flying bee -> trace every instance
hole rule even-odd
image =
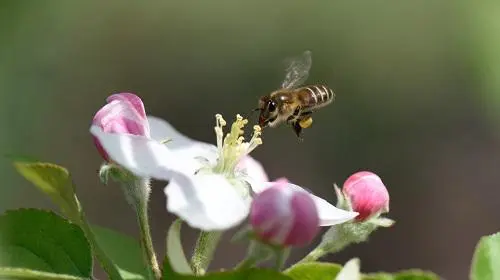
[[[260,111],[259,120],[259,125],[263,128],[268,127],[276,127],[285,122],[290,125],[299,139],[302,139],[301,136],[302,129],[310,127],[312,123],[312,113],[317,110],[333,102],[335,98],[333,90],[324,85],[313,85],[298,87],[304,83],[308,77],[312,62],[311,51],[306,51],[300,56],[287,59],[286,75],[280,89],[274,91],[268,95],[263,96],[259,99],[258,106],[254,111]]]

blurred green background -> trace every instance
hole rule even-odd
[[[143,98],[148,113],[165,118],[189,137],[214,143],[214,113],[221,113],[229,120],[237,113],[246,114],[256,106],[258,97],[278,87],[284,77],[283,60],[311,49],[313,64],[308,83],[326,83],[338,93],[336,103],[315,114],[313,127],[305,131],[303,143],[299,143],[288,126],[265,131],[264,144],[252,154],[264,164],[271,178],[285,177],[334,202],[333,182],[340,184],[356,170],[372,170],[381,176],[391,193],[391,217],[398,221],[394,227],[376,232],[368,243],[352,246],[328,260],[343,262],[356,255],[361,258],[363,271],[394,270],[415,267],[432,270],[449,279],[466,279],[474,246],[480,236],[500,230],[499,190],[500,122],[500,6],[494,1],[277,1],[273,2],[205,1],[1,1],[0,6],[0,111],[3,130],[0,139],[0,153],[27,155],[66,166],[73,174],[82,203],[93,222],[137,236],[135,220],[118,187],[101,185],[96,174],[101,160],[94,147],[88,130],[94,113],[103,105],[108,94],[123,91],[135,92]],[[0,163],[0,173],[3,183],[0,189],[0,211],[16,207],[34,207],[53,208],[50,202],[16,173],[8,161],[4,158]],[[166,213],[162,183],[155,183],[151,205],[153,232],[158,251],[163,255],[164,234],[173,217]],[[244,253],[245,248],[226,243],[220,247],[213,268],[231,267]],[[196,232],[186,230],[187,249],[191,249]],[[309,248],[296,249],[290,261],[299,259]]]

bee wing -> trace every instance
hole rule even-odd
[[[284,80],[282,84],[282,88],[290,89],[296,87],[305,82],[308,77],[309,73],[312,63],[312,56],[311,51],[307,50],[302,55],[294,57],[289,58],[285,60],[286,68],[286,75]]]

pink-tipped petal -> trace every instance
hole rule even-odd
[[[330,226],[343,223],[351,220],[355,218],[358,214],[357,212],[353,212],[340,209],[331,204],[324,199],[317,196],[308,192],[303,188],[295,184],[289,183],[289,187],[293,188],[293,189],[302,191],[308,193],[313,199],[317,208],[320,221],[320,226]]]
[[[96,126],[92,126],[90,132],[96,138],[111,160],[140,177],[149,177],[162,180],[168,180],[172,177],[172,172],[180,172],[186,174],[192,174],[202,166],[197,161],[190,159],[176,157],[170,152],[166,146],[146,137],[127,134],[106,133],[100,128]]]
[[[351,220],[355,218],[358,214],[357,212],[347,211],[336,207],[325,200],[307,191],[303,188],[299,186],[292,183],[287,183],[290,188],[308,193],[313,199],[317,208],[320,221],[320,226],[330,226],[343,223]],[[267,189],[273,186],[275,182],[267,182],[263,184],[257,193],[262,192]]]
[[[117,93],[119,94],[114,94],[108,97],[107,100],[108,103],[113,101],[114,100],[126,101],[130,103],[133,107],[139,116],[140,116],[144,119],[146,119],[146,115],[144,105],[140,97],[132,93]]]
[[[107,133],[135,135],[149,137],[150,134],[148,120],[142,115],[145,115],[144,108],[139,97],[129,93],[113,94],[107,99],[108,103],[99,110],[95,115],[92,122],[92,125],[97,126]],[[94,136],[93,140],[99,152],[105,160],[109,160],[108,154],[101,143]]]
[[[126,133],[136,135],[145,135],[145,134],[147,123],[146,123],[138,117],[134,109],[131,108],[130,103],[126,102],[118,101],[112,101],[101,108],[95,115],[93,119],[93,124],[98,126],[102,128],[105,132],[114,133]],[[123,125],[125,122],[129,123],[134,123],[136,124],[129,129]],[[136,130],[136,127],[143,127],[139,130]],[[121,125],[114,125],[117,121]]]
[[[291,201],[291,208],[296,209],[294,218],[295,222],[289,231],[296,234],[289,234],[285,243],[288,244],[307,244],[311,242],[319,231],[319,220],[317,208],[315,204],[310,195],[304,192],[297,192],[293,197]]]
[[[260,239],[275,245],[288,246],[301,246],[306,245],[311,242],[319,231],[319,219],[315,204],[311,197],[308,193],[290,188],[285,181],[278,181],[271,187],[260,193],[255,197],[252,203],[250,217],[250,221],[256,233]]]

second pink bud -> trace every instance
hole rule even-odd
[[[380,177],[373,173],[368,171],[360,171],[350,176],[345,182],[343,186],[343,193],[349,200],[354,211],[358,212],[359,214],[356,218],[357,221],[364,221],[377,214],[389,211],[389,194],[385,186]]]
[[[281,179],[276,181],[273,186],[258,194],[253,200],[250,215],[250,221],[255,232],[260,239],[271,244],[283,246],[301,246],[306,245],[311,242],[319,231],[319,218],[315,203],[309,194],[304,191],[299,191],[288,187],[286,179]]]

